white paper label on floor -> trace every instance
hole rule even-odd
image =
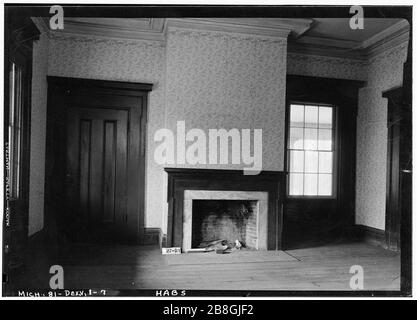
[[[181,248],[179,247],[173,247],[169,248],[162,248],[162,254],[181,254]]]

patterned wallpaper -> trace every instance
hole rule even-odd
[[[174,129],[178,120],[185,120],[186,129],[199,128],[204,130],[213,129],[263,129],[263,170],[282,170],[284,158],[285,97],[286,57],[286,39],[277,39],[220,32],[193,31],[173,28],[169,30],[167,45],[167,72],[166,115],[167,127]],[[207,165],[192,166],[228,169],[247,167],[247,165]]]
[[[155,87],[150,96],[149,109],[147,150],[146,219],[145,223],[147,227],[162,227],[166,233],[166,177],[162,167],[155,163],[153,157],[155,145],[153,139],[156,129],[167,127],[176,130],[176,121],[185,120],[186,130],[193,128],[207,129],[256,128],[263,129],[263,168],[269,170],[283,170],[286,57],[286,40],[274,40],[270,38],[213,32],[199,32],[176,29],[169,31],[166,47],[154,42],[122,41],[54,35],[50,42],[48,75],[154,83]],[[215,168],[236,168],[232,165],[222,165]]]
[[[49,38],[43,33],[38,41],[34,41],[33,48],[32,94],[31,127],[31,137],[30,168],[29,203],[29,236],[41,230],[44,224],[44,197],[45,161],[46,129],[47,84],[46,79],[48,64],[48,48]]]
[[[382,53],[370,59],[367,71],[368,76],[367,81],[367,86],[361,89],[359,95],[359,103],[357,123],[357,159],[356,192],[356,223],[380,229],[385,229],[386,160],[387,156],[387,100],[382,97],[382,92],[401,85],[403,65],[406,59],[407,53],[407,42],[397,47]]]
[[[155,85],[149,97],[148,113],[147,150],[146,203],[145,226],[150,227],[161,227],[163,205],[165,204],[166,192],[162,167],[156,165],[153,159],[154,145],[153,138],[154,132],[163,126],[164,102],[164,79],[165,45],[160,43],[148,41],[110,40],[94,38],[53,35],[50,40],[48,75],[97,79],[149,83]]]
[[[292,53],[288,53],[287,72],[294,75],[317,76],[321,77],[334,78],[353,80],[366,80],[367,76],[366,67],[367,63],[363,61],[342,58],[330,57]]]
[[[386,102],[381,97],[381,92],[400,84],[402,77],[402,64],[405,59],[406,46],[388,51],[373,58],[367,63],[347,59],[322,57],[293,54],[286,55],[287,45],[285,40],[210,31],[193,31],[171,28],[166,44],[148,41],[109,40],[53,34],[49,40],[43,36],[35,46],[34,54],[33,97],[34,109],[38,112],[32,112],[32,144],[38,151],[31,153],[31,197],[30,232],[34,233],[42,228],[44,159],[44,136],[46,105],[46,82],[44,77],[47,69],[49,75],[98,79],[141,82],[155,84],[149,100],[148,119],[146,200],[146,227],[161,227],[166,233],[166,176],[161,165],[156,164],[153,158],[155,145],[153,138],[157,129],[167,127],[175,131],[177,121],[182,120],[186,122],[186,130],[193,128],[208,129],[263,128],[263,170],[283,170],[285,95],[285,79],[286,73],[348,79],[367,80],[367,87],[361,90],[359,100],[358,131],[356,223],[384,229],[385,202],[386,116]],[[240,165],[218,165],[214,168],[234,169],[243,167]],[[207,168],[211,165],[199,165]]]

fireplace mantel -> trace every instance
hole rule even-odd
[[[282,249],[282,217],[283,213],[282,204],[284,188],[284,172],[272,171],[263,171],[257,175],[244,175],[243,170],[224,170],[198,169],[164,168],[168,175],[168,224],[166,246],[171,246],[182,247],[183,233],[184,193],[187,190],[245,191],[264,192],[268,192],[268,215],[267,246],[268,250],[278,250]]]

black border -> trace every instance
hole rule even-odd
[[[181,17],[245,17],[308,18],[348,18],[352,16],[349,12],[350,6],[319,6],[307,5],[303,6],[291,5],[259,5],[219,5],[119,5],[107,4],[103,5],[78,3],[70,5],[63,5],[65,16],[76,17],[122,17],[129,18],[138,17],[170,18]],[[242,292],[238,291],[192,291],[197,296],[210,296],[214,293],[218,296],[228,296],[233,293],[233,296],[267,296],[332,297],[370,297],[411,296],[411,290],[402,291],[271,291]],[[361,6],[364,8],[365,18],[405,18],[412,27],[412,6]],[[21,17],[50,17],[49,9],[52,4],[14,3],[4,4],[6,14],[11,11]],[[411,257],[406,257],[401,253],[401,272],[403,273],[403,265],[411,269]],[[130,291],[120,290],[121,293],[139,295],[143,290]],[[403,221],[410,224],[412,221]]]
[[[74,17],[122,17],[127,18],[152,17],[156,18],[195,17],[221,17],[225,18],[240,17],[250,17],[254,18],[258,17],[295,18],[349,18],[353,16],[349,12],[350,6],[334,5],[336,6],[324,5],[315,6],[313,5],[201,5],[141,5],[89,4],[76,3],[69,5],[63,4],[64,15]],[[412,6],[373,6],[363,6],[365,18],[405,18],[411,25],[412,19]],[[4,5],[6,9],[18,10],[22,15],[31,16],[39,16],[50,17],[49,9],[52,4],[39,3],[35,5],[26,3],[8,3]]]

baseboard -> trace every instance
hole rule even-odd
[[[379,229],[363,225],[356,225],[355,228],[355,235],[357,240],[365,242],[373,245],[380,246],[384,248],[387,248],[385,232],[384,230]]]
[[[144,239],[143,244],[148,245],[159,245],[161,248],[162,242],[162,230],[159,228],[145,228],[144,233]]]
[[[161,241],[161,248],[163,247],[167,247],[167,234],[162,234]]]
[[[144,233],[143,240],[142,244],[147,245],[155,245],[162,246],[164,237],[161,228],[145,228]],[[48,245],[46,246],[51,246],[57,241],[52,241],[44,229],[39,231],[28,237],[28,248],[33,249],[34,247],[38,247]]]

